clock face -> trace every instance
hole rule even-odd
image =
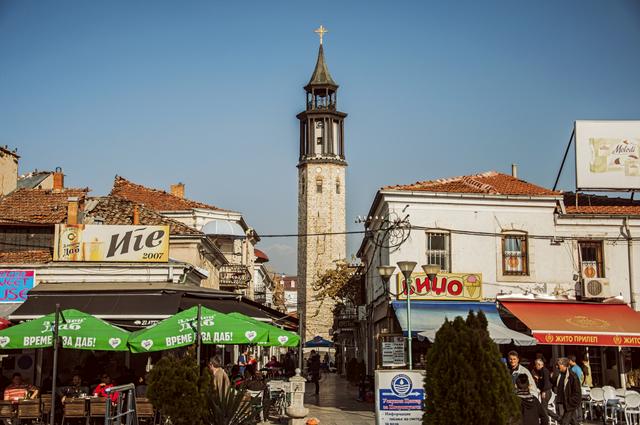
[[[317,167],[316,170],[317,173],[321,173],[322,169],[319,167]]]
[[[316,124],[316,128],[320,129],[323,128],[324,123],[321,121],[317,121]]]

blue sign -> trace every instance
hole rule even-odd
[[[400,370],[376,370],[377,401],[376,406],[376,423],[380,425],[416,425],[422,423],[423,405],[425,394],[423,386],[424,375],[420,371]]]
[[[33,288],[35,281],[35,270],[12,270],[2,269],[0,272],[0,303],[23,302],[27,299],[27,294],[29,290]]]

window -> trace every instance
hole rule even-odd
[[[428,264],[439,264],[442,272],[450,272],[450,258],[449,233],[445,232],[426,232],[427,248],[426,255]]]
[[[336,194],[340,194],[341,193],[340,180],[341,179],[336,179]]]
[[[316,176],[316,192],[318,193],[322,193],[322,189],[323,183],[322,177],[318,176],[317,178]]]
[[[580,269],[581,269],[582,277],[587,278],[604,278],[603,249],[602,241],[579,241]]]
[[[529,275],[528,264],[527,235],[512,235],[503,235],[502,240],[503,275]]]
[[[317,137],[317,143],[318,145],[322,145],[323,141],[323,139],[320,135],[320,137]]]

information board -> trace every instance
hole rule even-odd
[[[425,396],[423,385],[424,377],[424,372],[419,370],[375,370],[376,395],[376,425],[422,425],[423,407]]]
[[[401,335],[380,335],[380,347],[382,367],[402,367],[406,366],[405,353],[406,353],[405,346],[405,338]]]

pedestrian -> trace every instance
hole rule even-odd
[[[549,418],[545,408],[542,405],[538,399],[530,393],[528,377],[521,373],[516,379],[516,393],[520,402],[521,412],[521,425],[549,425]]]
[[[578,381],[581,387],[584,385],[585,376],[581,366],[577,363],[575,355],[569,355],[568,357],[571,370],[578,377]],[[582,407],[581,403],[576,411],[576,418],[579,422],[582,417]]]
[[[564,357],[558,359],[557,363],[558,369],[558,373],[554,381],[556,396],[555,400],[557,413],[560,417],[560,425],[578,425],[579,421],[576,416],[577,410],[581,403],[582,399],[581,389],[578,376],[570,370],[569,359]]]
[[[285,377],[289,378],[295,375],[295,370],[296,368],[295,361],[291,353],[287,352],[285,356],[284,365],[284,367]]]
[[[534,363],[534,368],[532,371],[532,375],[533,377],[540,395],[540,400],[543,407],[546,412],[549,399],[552,393],[552,385],[549,370],[545,366],[543,358],[537,358]]]
[[[249,362],[249,356],[248,349],[245,348],[239,356],[238,359],[237,363],[240,368],[240,374],[244,376],[245,369],[246,367]]]
[[[593,379],[592,377],[590,364],[588,356],[587,356],[583,359],[582,364],[582,369],[584,373],[584,380],[583,385],[588,387],[591,388],[593,387]]]
[[[208,365],[210,370],[212,374],[212,383],[214,390],[218,391],[222,398],[230,385],[230,381],[228,375],[222,367],[222,362],[219,356],[216,355],[211,358]]]
[[[529,390],[531,394],[537,397],[538,395],[538,389],[534,380],[531,374],[525,367],[520,364],[520,360],[519,355],[516,351],[510,351],[508,354],[508,362],[509,372],[511,373],[514,390],[515,392],[515,386],[517,377],[522,374],[526,375],[529,381]]]
[[[319,388],[320,372],[321,364],[320,355],[315,352],[313,349],[310,354],[309,363],[309,373],[311,377],[311,381],[315,384],[315,394],[318,395],[319,393]]]

